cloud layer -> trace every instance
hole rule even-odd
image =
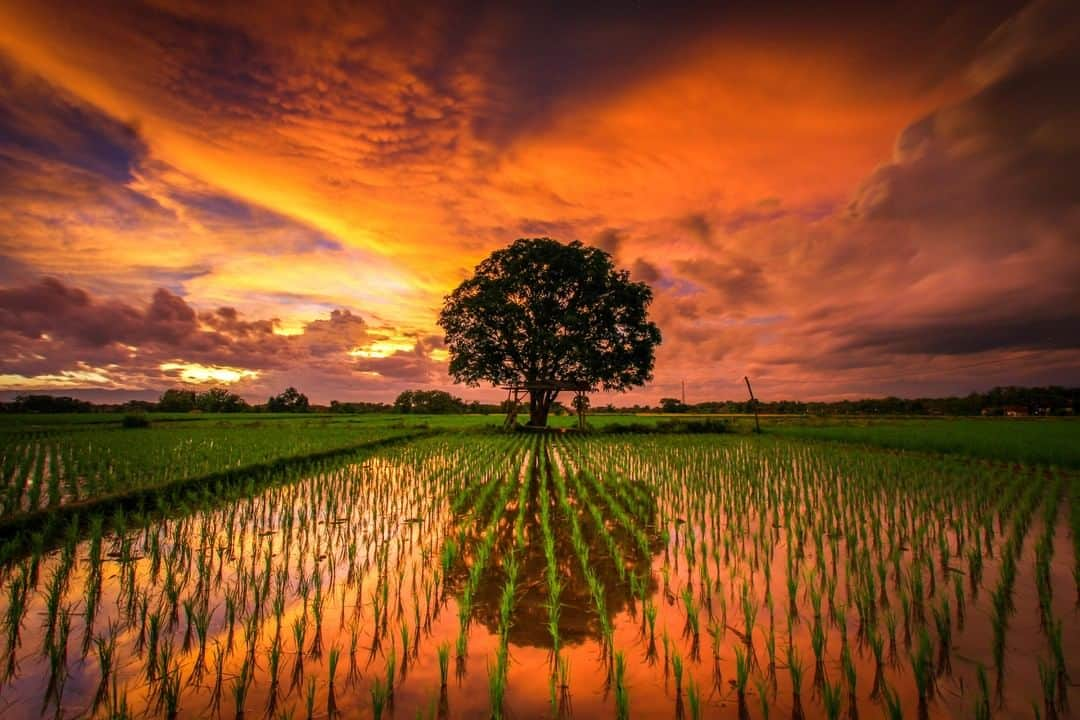
[[[655,314],[665,336],[653,386],[637,394],[643,402],[674,393],[684,378],[696,399],[736,396],[745,373],[766,398],[963,392],[999,383],[1074,382],[1080,378],[1080,182],[1079,12],[1070,2],[930,4],[896,18],[865,4],[812,15],[796,6],[778,15],[748,3],[670,11],[646,2],[618,12],[488,4],[393,6],[393,10],[310,3],[296,9],[160,0],[100,6],[10,2],[0,7],[0,263],[0,389],[97,388],[154,391],[179,381],[227,379],[253,398],[295,383],[317,399],[388,398],[404,386],[449,385],[435,319],[442,298],[487,252],[520,236],[546,235],[595,243],[656,290]]]

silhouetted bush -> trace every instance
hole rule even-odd
[[[126,414],[122,420],[122,427],[127,429],[144,428],[149,428],[151,425],[150,421],[145,415],[139,414]]]

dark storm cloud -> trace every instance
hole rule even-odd
[[[374,372],[391,381],[404,381],[423,384],[437,380],[436,366],[426,355],[418,351],[400,351],[385,357],[361,358],[356,361],[354,367],[361,372]]]
[[[56,278],[45,278],[35,284],[20,287],[0,289],[0,330],[18,333],[33,340],[44,334],[55,334],[92,347],[100,347],[116,342],[126,342],[143,336],[148,328],[145,314],[123,303],[96,304],[85,291],[67,286]]]
[[[474,128],[502,146],[516,135],[537,130],[573,105],[597,102],[683,58],[687,50],[700,41],[738,42],[761,37],[781,37],[788,41],[811,37],[821,38],[856,54],[859,62],[885,70],[895,68],[899,56],[913,68],[908,83],[913,87],[933,87],[968,61],[970,51],[993,28],[1023,4],[1020,0],[996,0],[954,7],[939,2],[914,2],[901,13],[873,3],[835,1],[827,4],[738,2],[710,3],[705,2],[563,3],[534,2],[516,3],[510,17],[501,3],[469,3],[473,28],[485,28],[487,19],[503,32],[488,72],[495,90],[490,109],[474,122]],[[852,36],[874,37],[872,42],[851,45]]]
[[[123,183],[132,179],[132,170],[148,151],[134,128],[60,94],[39,78],[21,70],[0,52],[0,161],[14,152],[21,156],[29,154],[64,163],[99,176],[113,183]],[[4,183],[4,173],[0,169],[0,188]]]
[[[136,347],[144,358],[157,357],[159,362],[182,355],[192,360],[235,363],[245,367],[265,367],[280,363],[291,350],[285,338],[273,334],[272,322],[246,322],[230,307],[200,316],[184,299],[163,288],[154,292],[149,304],[141,308],[115,300],[98,300],[84,290],[68,286],[56,278],[44,278],[33,284],[0,290],[0,331],[13,345],[38,354],[35,348],[47,350],[50,363],[55,369],[62,369],[86,358],[113,359],[117,353],[126,354],[126,346]]]
[[[833,248],[857,255],[868,252],[891,258],[894,274],[913,277],[910,293],[893,311],[868,321],[853,320],[851,304],[832,304],[803,316],[804,325],[834,340],[836,352],[937,356],[954,356],[1020,349],[1075,350],[1080,341],[1080,184],[1075,176],[1080,163],[1075,121],[1080,112],[1080,46],[1064,41],[1060,27],[1080,30],[1080,7],[1073,2],[1037,2],[993,35],[974,66],[976,76],[987,83],[967,98],[910,124],[898,137],[894,160],[875,171],[860,188],[850,208],[857,221]],[[954,258],[968,256],[970,269],[960,272]],[[920,283],[937,293],[925,299],[918,296]],[[1050,23],[1056,28],[1039,36],[1031,32]],[[870,243],[872,237],[893,237],[892,243]],[[949,284],[949,268],[955,268],[956,280]],[[834,267],[845,261],[833,254]]]
[[[1080,43],[1061,41],[1061,31],[1038,37],[1029,35],[1030,26],[1043,27],[1050,21],[1075,32],[1080,26],[1080,5],[1069,2],[1036,3],[988,41],[985,57],[976,62],[976,69],[993,66],[976,74],[990,79],[988,84],[963,101],[937,111],[908,126],[898,137],[894,161],[879,168],[861,187],[851,206],[854,215],[869,220],[908,220],[921,222],[977,216],[1011,220],[1068,222],[1067,212],[1080,206],[1080,187],[1075,176],[1080,163],[1080,145],[1075,137],[1080,110]],[[1032,236],[1021,233],[1003,237],[983,237],[1012,248],[1026,246]]]
[[[965,355],[997,350],[1025,349],[1060,350],[1080,348],[1080,289],[1073,288],[1054,295],[1026,290],[999,293],[993,300],[987,298],[966,307],[956,307],[923,316],[907,317],[889,324],[875,323],[863,325],[848,322],[842,329],[843,339],[837,350],[864,349],[903,354],[940,355]]]
[[[301,335],[283,336],[274,333],[275,320],[249,320],[231,306],[200,313],[183,299],[163,287],[154,292],[147,306],[139,307],[120,301],[96,298],[83,289],[72,287],[55,278],[44,278],[35,283],[0,290],[0,335],[6,338],[11,348],[24,350],[27,355],[46,355],[50,372],[69,367],[81,360],[113,361],[126,355],[130,346],[135,348],[143,362],[158,363],[180,357],[186,360],[254,369],[269,368],[304,362],[314,364],[335,360],[369,338],[364,320],[347,310],[333,310],[328,318],[309,322]]]
[[[273,332],[274,320],[266,320],[246,321],[235,308],[227,307],[221,307],[214,311],[200,314],[199,317],[202,324],[217,331],[236,337],[249,337],[269,334]]]
[[[325,317],[306,323],[297,334],[275,334],[276,319],[249,319],[231,306],[200,312],[178,296],[162,288],[155,292],[147,305],[141,307],[98,297],[53,278],[44,278],[35,283],[0,290],[0,362],[8,379],[21,377],[27,386],[81,381],[100,386],[105,382],[119,388],[166,387],[179,381],[192,382],[185,373],[230,372],[241,376],[240,390],[256,397],[294,382],[298,372],[319,392],[349,384],[353,390],[373,387],[372,383],[423,383],[443,380],[444,365],[430,356],[444,347],[441,336],[425,336],[415,339],[412,350],[394,352],[384,357],[354,357],[356,348],[391,338],[382,332],[372,332],[362,317],[345,308],[334,309]],[[216,382],[211,374],[202,384]]]

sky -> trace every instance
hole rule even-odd
[[[405,388],[444,388],[470,399],[499,400],[499,392],[452,385],[436,316],[444,298],[489,252],[525,236],[595,244],[655,291],[651,315],[663,333],[652,384],[611,401],[642,404],[686,390],[687,402],[744,397],[744,374],[763,400],[962,394],[1007,384],[1080,383],[1080,4],[1073,1],[943,3],[575,3],[230,3],[171,0],[90,3],[0,0],[0,392],[69,394],[94,399],[154,398],[167,388],[223,384],[256,402],[293,384],[314,400],[391,400]]]

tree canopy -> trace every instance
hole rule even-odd
[[[309,401],[306,395],[301,393],[293,387],[289,387],[279,395],[269,398],[267,404],[267,409],[271,412],[308,412],[309,408]]]
[[[249,406],[241,396],[222,387],[213,387],[201,392],[183,389],[168,389],[161,395],[156,409],[165,412],[189,412],[193,410],[199,410],[205,412],[236,412],[248,410]]]
[[[438,414],[463,413],[466,409],[465,402],[445,391],[437,390],[408,390],[399,394],[394,403],[394,409],[401,413]]]
[[[444,330],[450,355],[449,373],[456,381],[475,386],[485,381],[495,384],[558,382],[587,384],[608,391],[623,391],[651,380],[655,348],[661,341],[660,331],[646,314],[653,295],[647,284],[631,281],[627,271],[616,269],[609,253],[576,241],[565,244],[549,238],[518,239],[508,247],[493,253],[476,267],[475,272],[447,297],[438,322]],[[558,389],[530,389],[530,424],[543,426]]]
[[[689,407],[679,399],[675,398],[662,398],[660,401],[660,408],[663,413],[682,413],[688,411]]]

